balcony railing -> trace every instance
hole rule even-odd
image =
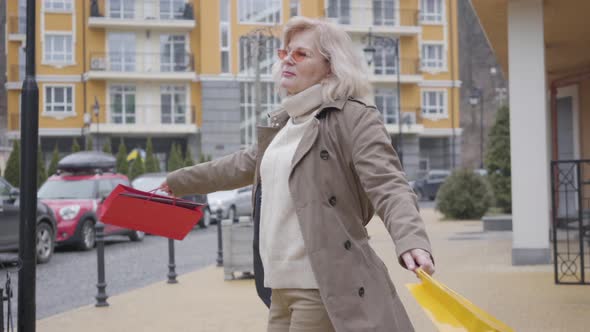
[[[107,0],[105,3],[105,9],[103,14],[97,9],[91,10],[90,17],[103,17],[111,19],[128,20],[194,20],[192,1],[186,0],[155,0],[133,1]]]
[[[127,72],[134,73],[158,73],[181,72],[190,72],[194,71],[194,63],[192,53],[184,53],[171,55],[159,53],[124,53],[113,52],[109,53],[91,53],[90,70],[95,71]]]
[[[397,75],[397,65],[393,54],[385,54],[385,58],[381,60],[382,59],[377,59],[373,62],[372,67],[372,71],[375,76],[384,76]],[[416,58],[401,58],[400,63],[401,70],[400,75],[420,75],[421,71],[420,66],[420,60]]]
[[[101,109],[107,109],[110,116],[108,124],[113,125],[177,125],[196,124],[196,113],[194,106],[184,105],[156,105],[112,104],[105,106],[101,106]]]
[[[23,81],[25,76],[25,65],[15,64],[11,65],[10,66],[9,71],[7,79],[10,83],[11,82]]]
[[[345,25],[358,25],[377,26],[388,27],[411,26],[419,26],[419,11],[414,9],[399,9],[385,5],[386,6],[357,6],[345,7],[329,6],[325,11],[325,16],[337,23]]]
[[[422,124],[422,118],[420,115],[420,108],[401,108],[402,125],[410,125]],[[379,109],[383,116],[383,120],[386,125],[398,124],[398,108],[395,106],[385,110]]]
[[[25,34],[26,32],[26,16],[10,15],[9,17],[8,15],[7,26],[8,34]]]

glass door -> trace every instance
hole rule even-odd
[[[136,124],[136,108],[135,95],[136,91],[135,86],[129,85],[114,85],[110,87],[110,101],[111,99],[110,112],[111,122],[115,124]]]
[[[186,37],[183,35],[162,35],[160,40],[161,52],[161,62],[160,64],[162,72],[179,72],[186,71],[188,67],[188,58],[186,43]]]
[[[136,39],[134,33],[109,33],[108,37],[109,61],[109,70],[114,71],[132,72],[136,70]]]
[[[161,124],[186,124],[187,110],[186,102],[187,98],[186,87],[184,86],[165,85],[161,87]]]

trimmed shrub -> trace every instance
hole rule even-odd
[[[78,152],[81,151],[81,148],[76,138],[73,139],[72,149],[72,153]]]
[[[503,107],[498,110],[494,124],[489,135],[489,140],[485,162],[488,174],[488,178],[492,188],[497,207],[501,208],[504,212],[511,213],[512,202],[511,199],[511,167],[510,144],[510,134],[509,111],[508,107]]]
[[[447,218],[456,219],[480,219],[490,207],[492,203],[492,195],[489,185],[483,177],[470,170],[460,170],[453,173],[443,184],[439,190],[437,196],[437,209],[443,213]]]
[[[129,166],[127,160],[127,152],[125,144],[123,139],[121,139],[118,147],[118,151],[116,157],[116,168],[118,173],[126,175],[129,173]]]
[[[145,169],[143,160],[138,155],[138,157],[134,159],[131,163],[129,173],[129,179],[132,180],[145,173]]]
[[[53,153],[52,154],[52,158],[49,165],[48,170],[48,176],[54,175],[55,174],[57,170],[57,166],[59,161],[59,152],[57,144],[54,147]]]
[[[94,144],[93,139],[91,135],[90,134],[86,140],[85,145],[85,151],[93,151],[94,149]]]
[[[195,165],[195,162],[193,158],[190,150],[187,143],[187,148],[186,150],[184,163],[184,167],[187,167]]]
[[[151,138],[147,138],[146,150],[145,171],[147,173],[149,173],[160,172],[160,167],[159,162],[155,156],[153,151],[153,147]]]
[[[6,168],[4,172],[4,176],[7,181],[13,186],[19,188],[20,186],[20,143],[17,139],[13,143],[13,147],[11,152],[7,161]]]
[[[106,141],[104,143],[102,150],[105,153],[112,154],[112,145],[110,137],[107,137]]]

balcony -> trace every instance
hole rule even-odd
[[[169,134],[193,134],[197,132],[196,111],[194,106],[178,105],[174,106],[168,105],[116,105],[102,105],[100,109],[107,112],[108,122],[98,124],[92,123],[89,130],[93,133],[132,134],[144,135],[142,134],[150,134],[162,136]]]
[[[196,25],[194,14],[194,8],[192,1],[182,0],[156,0],[134,1],[106,0],[104,13],[101,13],[97,6],[92,8],[88,22],[89,27],[94,28],[105,28],[128,29],[132,28],[143,29],[172,30],[176,31],[183,30],[188,31],[194,29]]]
[[[398,81],[397,65],[395,63],[395,59],[393,54],[385,54],[382,59],[379,56],[379,52],[375,56],[375,60],[370,67],[371,73],[369,79],[371,83],[390,83]],[[416,58],[401,58],[400,61],[401,72],[399,74],[399,79],[400,83],[420,83],[423,79],[420,67],[420,60]]]
[[[7,33],[9,41],[19,41],[24,42],[26,33],[26,17],[24,16],[13,15],[9,15],[7,19]]]
[[[407,134],[418,134],[423,132],[424,128],[421,115],[421,108],[401,108],[402,126],[402,133]],[[398,116],[397,107],[395,107],[383,113],[383,110],[379,110],[383,115],[383,120],[388,133],[393,134],[398,134],[399,132]]]
[[[374,7],[370,6],[358,6],[348,7],[328,6],[325,11],[325,17],[334,22],[342,25],[345,30],[350,33],[359,33],[366,34],[370,27],[374,33],[412,36],[421,33],[421,28],[419,24],[419,11],[414,9],[399,9],[392,7],[385,6],[385,8],[378,6]]]
[[[152,53],[128,53],[112,52],[110,53],[91,53],[90,68],[86,75],[88,79],[129,80],[142,80],[146,79],[153,80],[178,81],[191,81],[196,79],[193,56],[191,53],[172,54]]]

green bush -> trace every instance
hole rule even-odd
[[[37,187],[40,188],[40,187],[47,179],[48,178],[47,173],[45,166],[45,161],[41,150],[39,147],[38,151],[37,162],[38,160],[37,167]]]
[[[129,173],[129,179],[132,180],[145,173],[145,170],[144,163],[140,156],[136,157],[131,163]]]
[[[48,170],[48,176],[51,176],[55,174],[57,170],[57,166],[59,161],[59,152],[57,144],[55,144],[54,149],[52,154],[52,158],[49,165]]]
[[[510,145],[510,136],[509,111],[508,107],[503,107],[498,110],[494,124],[489,135],[489,140],[485,162],[488,174],[488,178],[492,188],[496,205],[507,213],[511,213],[512,202],[511,197],[511,168]]]
[[[181,150],[181,147],[175,143],[173,143],[168,157],[167,171],[170,172],[177,170],[183,167],[184,165],[184,161]]]
[[[147,173],[151,173],[160,172],[160,167],[159,162],[155,155],[154,154],[153,150],[153,146],[151,138],[148,137],[146,147],[145,171]]]
[[[102,149],[104,153],[112,154],[111,140],[110,137],[107,137],[106,141],[104,142],[103,147]]]
[[[81,151],[81,148],[76,138],[73,139],[72,148],[72,153],[79,152]]]
[[[492,203],[492,195],[489,185],[483,177],[470,170],[460,170],[453,173],[443,184],[440,188],[437,195],[437,209],[443,213],[447,218],[456,219],[480,219],[490,207]]]
[[[6,163],[6,167],[4,171],[4,177],[9,183],[15,187],[20,187],[20,143],[17,139],[13,143],[13,148]]]
[[[129,167],[127,159],[127,150],[123,139],[121,139],[118,147],[118,151],[116,157],[116,168],[118,173],[126,175],[129,173]]]
[[[93,151],[94,149],[94,144],[93,139],[91,135],[89,135],[87,139],[85,141],[85,151]]]

